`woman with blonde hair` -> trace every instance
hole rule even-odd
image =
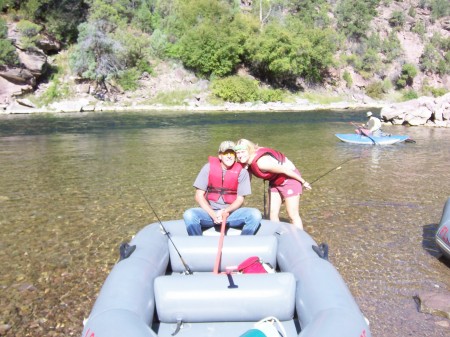
[[[280,152],[270,148],[261,147],[246,139],[239,139],[234,148],[239,162],[247,166],[250,173],[259,178],[269,181],[269,208],[270,220],[275,221],[279,221],[279,213],[281,208],[281,204],[285,202],[287,212],[292,224],[303,230],[303,226],[299,211],[299,203],[303,188],[311,191],[311,186],[306,180],[302,178],[300,172],[290,160]]]

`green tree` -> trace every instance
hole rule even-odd
[[[376,7],[380,0],[341,0],[336,7],[336,15],[338,26],[348,38],[362,39],[361,37],[365,36],[371,21],[376,14]]]
[[[335,36],[330,30],[308,29],[297,22],[286,27],[273,23],[265,27],[261,34],[252,39],[248,39],[246,45],[246,54],[249,62],[256,73],[262,78],[278,86],[293,86],[297,77],[304,77],[313,82],[321,81],[323,73],[329,65],[333,63],[332,56],[336,48],[335,41]]]
[[[123,52],[124,48],[117,40],[112,38],[104,29],[110,25],[99,22],[94,22],[81,24],[79,28],[80,32],[77,45],[75,47],[73,52],[70,56],[70,64],[74,72],[85,78],[93,80],[102,83],[106,80],[117,75],[125,66],[125,62],[119,56],[124,54]]]
[[[206,19],[205,22],[196,26],[187,32],[179,41],[179,57],[186,66],[203,75],[211,75],[224,76],[233,73],[236,67],[241,61],[241,57],[244,52],[244,44],[248,36],[245,30],[245,26],[235,19],[232,23],[224,21],[218,22],[214,25]]]

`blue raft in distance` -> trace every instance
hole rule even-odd
[[[344,142],[355,144],[372,145],[389,145],[397,143],[406,141],[410,137],[406,135],[400,135],[378,136],[373,136],[369,137],[361,135],[354,133],[356,134],[335,134],[335,136]]]

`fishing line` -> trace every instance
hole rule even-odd
[[[358,159],[361,157],[359,156],[357,157],[353,157],[348,159],[341,163],[336,167],[328,171],[311,182],[310,185],[314,184],[316,182],[324,177],[330,173],[334,171],[336,171],[342,168],[343,165],[352,160]]]
[[[184,260],[176,246],[171,238],[170,233],[167,231],[159,217],[147,198],[139,186],[136,186],[137,190],[138,189],[150,208],[156,217],[160,225],[164,232],[164,233],[168,238],[172,244],[180,259],[185,269],[185,273],[190,275],[194,274],[193,273],[187,264]]]

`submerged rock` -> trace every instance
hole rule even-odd
[[[420,293],[414,296],[414,298],[417,302],[419,311],[423,313],[426,313],[450,319],[450,293],[434,292],[423,292],[425,293]]]

